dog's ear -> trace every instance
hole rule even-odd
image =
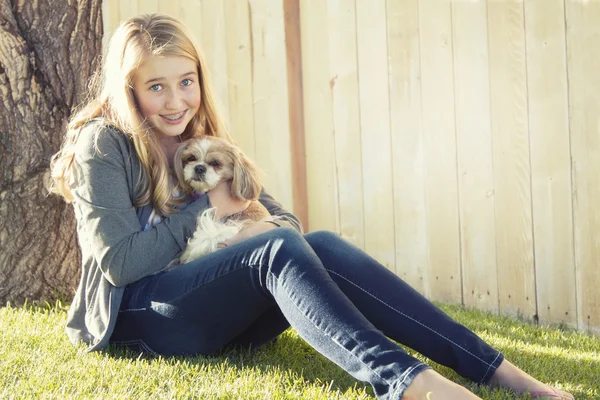
[[[232,195],[237,198],[243,200],[256,200],[260,195],[262,187],[262,183],[260,175],[260,171],[257,166],[238,149],[232,148],[230,153],[233,160],[233,178],[231,188]]]
[[[173,166],[180,188],[184,191],[191,194],[193,193],[193,189],[185,180],[184,176],[183,157],[183,153],[187,147],[187,143],[183,143],[179,145],[179,146],[174,156]]]

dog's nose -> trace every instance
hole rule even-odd
[[[205,173],[206,171],[206,166],[202,165],[199,165],[195,166],[194,170],[196,174],[200,174],[201,175]]]

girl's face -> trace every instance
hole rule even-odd
[[[190,120],[197,114],[201,101],[201,96],[197,66],[195,62],[189,58],[178,56],[148,56],[133,75],[134,92],[141,115],[154,129],[160,135],[164,137],[175,137],[183,133]]]

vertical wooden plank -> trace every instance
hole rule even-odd
[[[204,53],[211,76],[211,80],[217,103],[220,110],[228,121],[230,115],[229,108],[229,97],[228,68],[224,2],[221,0],[202,0],[201,4],[202,8],[201,12],[202,18],[200,22],[201,26],[201,41]]]
[[[371,255],[388,268],[395,271],[394,232],[392,170],[391,150],[388,69],[386,13],[385,1],[374,2],[366,0],[356,0],[358,64],[361,138],[362,148],[363,183],[365,222],[365,250]]]
[[[494,166],[497,263],[500,296],[499,305],[502,311],[529,317],[536,314],[531,204],[531,194],[526,69],[523,6],[522,0],[488,1],[488,19],[492,131]]]
[[[306,148],[307,184],[309,219],[310,230],[324,229],[338,232],[337,209],[337,191],[335,175],[335,151],[333,137],[332,110],[329,65],[329,32],[327,2],[300,1],[300,10],[302,61],[303,102]]]
[[[103,49],[106,49],[107,44],[111,37],[113,32],[118,26],[120,22],[120,13],[119,4],[118,0],[103,0],[102,4],[103,24]]]
[[[354,1],[330,0],[327,2],[329,11],[329,66],[330,70],[328,86],[330,86],[333,111],[333,127],[335,146],[335,167],[337,172],[338,204],[339,221],[338,226],[341,235],[361,249],[365,249],[364,238],[364,226],[362,164],[357,59],[356,12]]]
[[[182,16],[187,11],[185,6],[189,0],[158,0],[158,4],[157,11],[161,13],[167,14],[177,18],[183,20]]]
[[[294,209],[292,190],[292,183],[290,149],[290,138],[286,60],[285,35],[282,1],[262,0],[254,0],[250,2],[251,25],[252,32],[254,119],[255,125],[254,129],[256,141],[256,159],[259,165],[266,173],[265,182],[266,189],[288,210]]]
[[[308,206],[306,152],[303,101],[302,66],[300,6],[298,0],[284,0],[286,58],[288,85],[288,106],[290,122],[290,152],[293,179],[292,192],[294,207],[293,212],[298,217],[306,232],[311,229],[308,220]]]
[[[578,292],[577,301],[579,326],[600,334],[600,268],[598,268],[600,257],[600,181],[600,81],[598,77],[600,61],[600,48],[597,41],[600,36],[600,3],[566,1],[567,57],[570,112],[571,151],[573,175],[574,242]]]
[[[535,247],[536,285],[539,322],[562,322],[577,327],[577,317],[571,193],[571,168],[569,135],[565,29],[564,0],[525,0],[525,13],[529,107],[529,118],[533,214]]]
[[[420,49],[419,33],[418,0],[387,1],[387,23],[389,66],[390,110],[390,124],[392,141],[393,167],[396,267],[396,273],[409,284],[424,295],[430,296],[427,263],[427,234],[425,200],[425,182],[423,136],[421,119],[422,111]]]
[[[156,0],[139,0],[138,3],[138,12],[141,14],[154,13],[158,11],[158,1]]]
[[[224,11],[226,27],[226,42],[227,74],[231,130],[231,134],[237,143],[251,159],[255,159],[254,117],[253,106],[252,75],[252,45],[248,3],[237,0],[225,0],[224,5]]]
[[[461,283],[459,225],[458,216],[456,146],[454,106],[454,85],[452,51],[451,9],[449,0],[437,1],[426,1],[419,2],[419,17],[421,45],[422,101],[424,149],[426,164],[427,223],[430,287],[432,299],[461,303]]]
[[[122,21],[134,16],[138,15],[139,11],[138,10],[138,0],[121,0],[119,3],[119,8],[120,20]]]
[[[487,10],[485,2],[453,2],[452,7],[454,70],[456,110],[456,122],[458,179],[463,295],[464,305],[492,311],[498,311],[498,284],[496,270],[496,256],[494,210],[494,183],[490,107],[489,70],[487,34]]]
[[[195,41],[200,47],[203,54],[205,54],[202,38],[203,38],[202,31],[202,0],[182,0],[183,3],[180,4],[179,18],[185,23]]]

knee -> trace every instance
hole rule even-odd
[[[311,254],[312,250],[301,233],[292,228],[286,227],[282,227],[268,232],[269,237],[265,245],[261,248],[260,255],[257,259],[265,259],[269,260],[269,264],[278,264],[277,260],[285,260],[286,263],[288,260],[305,261],[305,257]]]
[[[314,248],[317,247],[322,247],[329,248],[334,245],[340,242],[342,239],[340,235],[334,232],[325,230],[321,230],[309,233],[304,236],[306,241]]]
[[[294,229],[289,227],[279,227],[281,228],[274,229],[268,232],[269,237],[268,240],[272,247],[281,248],[279,247],[294,248],[306,243],[303,235]]]

